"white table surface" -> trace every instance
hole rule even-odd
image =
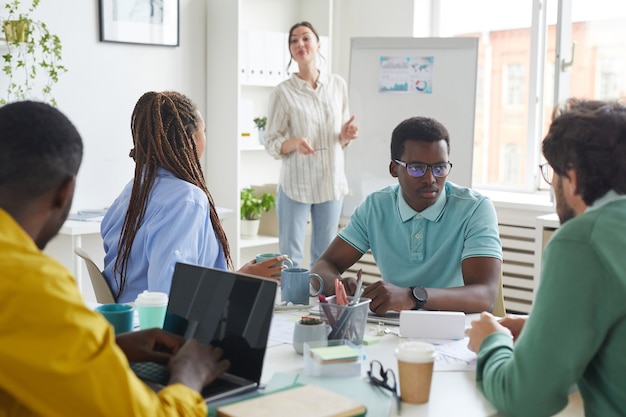
[[[414,405],[403,402],[400,416],[405,417],[440,417],[462,416],[467,417],[501,416],[477,389],[475,381],[475,371],[434,371],[429,402],[421,405]],[[348,384],[350,380],[365,379],[371,360],[377,359],[387,368],[393,369],[397,377],[397,362],[394,356],[395,349],[399,343],[407,339],[397,336],[398,327],[385,325],[392,332],[383,336],[375,336],[378,327],[373,323],[367,323],[366,334],[373,337],[380,337],[380,341],[375,344],[361,346],[366,355],[361,371],[361,376],[343,378]],[[270,340],[266,352],[261,382],[266,385],[276,373],[295,373],[305,375],[304,358],[295,352],[292,345],[282,340]],[[579,393],[570,394],[569,402],[565,409],[555,415],[557,417],[584,417],[584,405]],[[307,314],[308,310],[275,312],[275,316],[287,316],[292,318],[294,322],[300,317]],[[471,322],[477,315],[468,314],[466,318],[466,326],[469,326]],[[392,404],[389,416],[397,416],[395,408]],[[368,417],[386,417],[384,416],[368,414]]]
[[[402,403],[401,416],[412,416],[447,417],[461,415],[465,417],[494,416],[499,415],[478,390],[475,383],[475,371],[435,371],[433,377],[429,402],[422,405],[417,405]],[[270,340],[266,353],[262,378],[262,383],[267,384],[275,373],[282,372],[305,374],[304,357],[295,352],[292,345],[283,341]],[[347,384],[352,378],[365,378],[370,360],[377,359],[387,368],[393,369],[397,377],[397,362],[394,356],[394,350],[401,341],[407,340],[391,333],[376,337],[376,323],[367,323],[367,334],[381,339],[378,343],[371,345],[362,345],[367,358],[363,363],[360,377],[349,377],[345,378]],[[293,316],[296,321],[299,316],[306,315],[306,311],[294,312],[276,312],[275,315],[286,315]],[[393,326],[386,326],[391,330],[397,332],[398,328]],[[395,416],[395,410],[393,406],[390,415]],[[468,315],[468,321],[472,318]]]

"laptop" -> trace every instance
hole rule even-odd
[[[181,263],[177,263],[174,271],[165,321],[163,328],[177,334],[221,347],[224,352],[223,357],[230,360],[231,365],[228,371],[204,389],[201,393],[207,403],[212,403],[223,398],[257,389],[259,386],[277,289],[277,282],[240,273]],[[166,366],[151,362],[131,363],[131,366],[138,377],[154,390],[158,391],[166,385],[169,379],[169,373]]]

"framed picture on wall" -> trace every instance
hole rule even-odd
[[[100,41],[107,42],[133,43],[154,45],[179,46],[179,0],[99,0],[100,12]]]

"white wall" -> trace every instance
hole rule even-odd
[[[134,163],[127,155],[132,146],[130,131],[130,118],[136,100],[146,91],[177,90],[187,95],[198,104],[204,114],[206,98],[206,75],[205,0],[180,0],[180,47],[171,47],[103,42],[99,42],[99,16],[98,1],[72,0],[42,0],[35,16],[46,22],[50,30],[61,38],[63,46],[63,62],[69,71],[61,77],[53,92],[59,107],[76,125],[83,138],[85,148],[83,162],[78,175],[73,211],[88,208],[99,208],[109,206],[132,176]]]
[[[351,37],[413,37],[414,23],[414,0],[335,0],[334,7],[332,38],[333,52],[333,71],[348,80],[349,71],[350,43]]]
[[[99,42],[99,13],[97,1],[55,0],[42,0],[36,15],[46,21],[51,31],[59,35],[63,44],[64,63],[70,71],[61,77],[53,92],[61,110],[69,116],[83,136],[85,152],[79,175],[72,211],[109,206],[132,175],[133,165],[128,153],[132,145],[130,133],[130,116],[137,99],[146,91],[177,90],[189,96],[197,103],[207,120],[216,120],[213,114],[206,114],[207,93],[215,90],[210,84],[216,82],[207,72],[207,15],[209,9],[205,0],[180,0],[180,47],[170,47]],[[347,78],[349,67],[350,36],[411,36],[413,32],[413,0],[334,0],[332,34],[333,70]],[[214,53],[210,62],[220,65],[220,53]],[[228,61],[234,58],[225,49],[222,56]],[[227,16],[223,25],[232,26],[232,16]],[[234,160],[227,168],[237,167]],[[220,38],[235,35],[222,33]],[[283,23],[279,30],[286,30]],[[255,4],[248,0],[245,5]]]

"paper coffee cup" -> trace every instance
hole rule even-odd
[[[164,322],[168,301],[168,294],[161,292],[151,292],[146,290],[137,296],[135,303],[138,312],[139,324],[140,329],[158,328],[162,328]]]
[[[399,379],[401,399],[406,402],[416,404],[420,404],[428,402],[430,393],[434,361],[437,354],[434,345],[424,342],[414,341],[402,342],[395,351],[398,362]]]

